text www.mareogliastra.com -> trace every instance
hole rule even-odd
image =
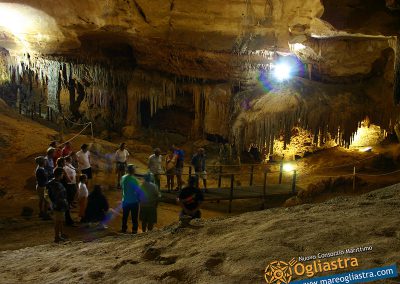
[[[392,278],[398,276],[397,268],[395,264],[394,265],[378,268],[371,269],[352,272],[334,275],[322,277],[311,279],[299,280],[291,282],[291,284],[340,284],[344,283],[348,284],[353,283],[362,283],[379,280],[380,279]]]

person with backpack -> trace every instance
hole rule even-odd
[[[174,155],[176,158],[176,163],[175,168],[177,180],[177,190],[181,190],[182,188],[183,182],[182,177],[184,165],[184,151],[179,147],[175,145],[172,146],[172,147],[174,151]]]
[[[54,228],[55,234],[54,242],[58,243],[59,242],[66,241],[67,237],[64,233],[64,227],[65,213],[68,209],[68,204],[66,190],[61,181],[63,177],[64,172],[62,168],[56,168],[54,171],[54,177],[47,185],[48,194],[50,199],[52,203],[52,207],[54,216],[55,226]]]

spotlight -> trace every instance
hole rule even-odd
[[[274,66],[273,75],[279,82],[281,82],[290,78],[291,69],[289,65],[285,63],[280,63]]]
[[[290,172],[295,170],[295,168],[293,164],[287,163],[283,165],[283,170],[286,172]]]

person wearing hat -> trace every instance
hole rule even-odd
[[[136,177],[134,176],[135,172],[135,167],[132,163],[127,166],[127,173],[121,178],[122,196],[122,208],[123,212],[122,225],[121,233],[126,233],[127,229],[127,222],[130,214],[132,221],[132,233],[136,234],[138,230],[138,218],[139,208],[141,189],[138,181]]]
[[[48,177],[44,168],[45,164],[45,160],[44,157],[40,156],[35,159],[37,166],[35,173],[36,179],[36,189],[39,199],[39,217],[43,219],[43,220],[47,220],[51,219],[48,214],[47,212],[48,208],[48,204],[45,198],[46,186],[48,181]]]
[[[154,175],[150,172],[144,175],[144,181],[141,186],[142,190],[142,196],[140,199],[140,219],[142,223],[142,231],[144,232],[152,230],[154,226],[157,222],[157,210],[158,200],[160,196],[159,190],[157,186],[154,182]]]

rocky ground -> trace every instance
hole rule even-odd
[[[360,268],[373,268],[395,263],[400,264],[400,185],[395,185],[390,187],[368,193],[358,197],[341,197],[316,205],[305,205],[288,208],[280,208],[248,213],[233,217],[227,217],[194,224],[193,227],[177,229],[173,226],[166,227],[160,230],[138,235],[118,235],[101,239],[91,242],[72,242],[61,245],[50,244],[11,251],[3,251],[0,255],[0,277],[4,283],[198,283],[263,283],[263,271],[269,262],[275,260],[287,261],[294,257],[311,255],[364,246],[373,246],[373,251],[354,254],[359,260]],[[399,283],[400,278],[396,278],[379,283]]]

